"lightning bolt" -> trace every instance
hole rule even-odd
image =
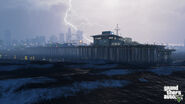
[[[67,1],[69,2],[68,6],[69,6],[66,12],[64,19],[65,24],[71,27],[76,31],[79,29],[67,20],[68,16],[71,11],[72,5],[72,0]]]
[[[69,26],[75,30],[76,32],[78,29],[78,28],[70,22],[68,20],[69,13],[72,11],[72,0],[68,0],[68,8],[65,15],[64,20],[65,24]],[[92,42],[92,40],[91,40],[85,36],[83,36],[85,40],[89,41],[87,42]]]

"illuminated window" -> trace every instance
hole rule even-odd
[[[123,41],[123,39],[121,38],[118,39],[121,41]]]
[[[122,45],[120,43],[112,43],[111,45],[115,46]]]
[[[96,40],[101,40],[101,37],[97,37],[97,38],[94,39]]]
[[[25,60],[28,60],[28,58],[29,57],[25,56]]]
[[[109,39],[113,39],[113,37],[109,37]]]

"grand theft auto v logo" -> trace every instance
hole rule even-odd
[[[178,100],[176,101],[180,103],[183,99],[183,96],[180,90],[179,91],[179,86],[178,85],[176,86],[164,86],[164,90],[166,93],[166,95],[164,95],[164,99],[170,100],[171,99],[176,100]]]

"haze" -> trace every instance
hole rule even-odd
[[[154,42],[165,43],[182,44],[185,36],[185,0],[72,0],[72,7],[67,20],[76,27],[80,30],[84,31],[84,36],[89,39],[84,40],[86,41],[91,38],[92,35],[97,34],[104,30],[113,30],[118,23],[121,29],[120,33],[124,37],[131,37],[135,40],[143,43],[147,42],[152,43]],[[41,35],[48,37],[52,35],[58,35],[59,33],[66,32],[69,25],[65,24],[64,19],[67,10],[69,6],[68,0],[0,0],[0,32],[2,35],[4,30],[11,30],[14,39],[23,39]]]

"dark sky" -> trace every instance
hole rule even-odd
[[[64,30],[65,30],[64,22],[63,21],[64,13],[66,12],[66,8],[67,8],[65,4],[59,2],[51,4],[45,4],[40,2],[40,4],[39,5],[39,0],[14,0],[1,0],[0,3],[0,30],[1,36],[5,30],[7,30],[11,31],[12,34],[14,39],[27,38],[33,37],[39,35],[43,35],[47,36],[54,35],[58,34]]]
[[[91,39],[90,36],[97,34],[104,30],[114,30],[116,23],[120,25],[121,30],[120,32],[122,36],[127,37],[132,37],[133,39],[143,43],[149,42],[150,43],[156,42],[161,43],[165,43],[182,44],[185,38],[185,0],[72,0],[72,5],[71,10],[68,15],[68,22],[69,22],[79,29],[84,31],[85,38]],[[67,27],[64,21],[65,14],[69,6],[69,0],[0,0],[0,31],[1,35],[5,30],[10,30],[14,36],[14,38],[21,38],[32,37],[38,35],[43,35],[47,36],[56,35],[60,33],[66,31]]]

